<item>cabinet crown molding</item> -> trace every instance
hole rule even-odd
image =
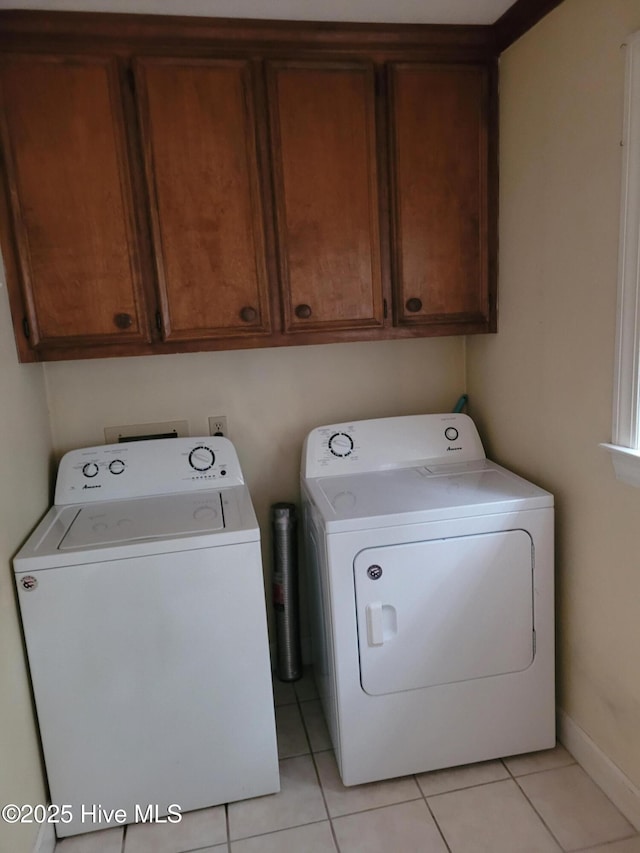
[[[0,51],[39,49],[44,45],[92,52],[104,50],[126,54],[140,49],[142,45],[157,46],[163,53],[213,49],[259,51],[268,55],[333,51],[338,55],[369,55],[373,52],[387,55],[415,53],[421,56],[467,58],[471,60],[487,59],[497,53],[493,26],[289,21],[260,19],[207,18],[193,16],[23,10],[0,10]]]

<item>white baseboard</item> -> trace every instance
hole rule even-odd
[[[586,732],[577,725],[572,718],[561,709],[557,709],[558,739],[635,828],[640,832],[640,790],[623,772],[595,743]]]
[[[40,828],[33,851],[33,853],[54,853],[56,843],[56,839],[54,825],[43,823]]]

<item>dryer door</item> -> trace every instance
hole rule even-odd
[[[512,530],[364,549],[356,556],[354,564],[361,684],[366,693],[378,695],[521,671],[532,663],[534,652],[533,571],[532,539],[524,530]]]

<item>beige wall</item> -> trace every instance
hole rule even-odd
[[[297,501],[301,447],[306,433],[315,426],[345,420],[450,410],[464,389],[464,340],[460,338],[342,344],[57,363],[45,365],[55,449],[58,454],[71,448],[104,443],[104,426],[188,419],[192,435],[208,435],[208,415],[227,415],[229,436],[237,448],[246,479],[251,490],[263,534],[263,545],[267,566],[270,559],[268,540],[270,504],[280,500]]]
[[[18,365],[9,315],[5,285],[0,290],[0,447],[0,640],[0,804],[44,803],[46,798],[18,615],[11,563],[12,556],[47,507],[49,496],[48,476],[51,445],[41,365]],[[31,853],[38,828],[33,825],[12,826],[0,821],[0,851],[14,853]]]
[[[297,499],[301,446],[306,433],[317,425],[345,420],[451,409],[464,387],[464,341],[460,338],[344,344],[54,363],[45,366],[54,447],[57,454],[76,447],[105,442],[104,426],[187,419],[191,435],[208,435],[208,416],[227,415],[230,438],[234,441],[259,512],[264,518],[272,501]]]
[[[640,780],[640,490],[616,482],[609,457],[597,443],[610,440],[621,161],[620,146],[624,77],[624,37],[640,25],[639,0],[567,0],[504,54],[501,63],[501,142],[499,335],[468,341],[468,384],[474,411],[494,456],[551,489],[557,496],[557,555],[559,704],[637,786]]]

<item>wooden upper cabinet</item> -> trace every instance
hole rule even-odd
[[[271,327],[269,305],[262,193],[257,151],[254,94],[251,63],[247,60],[220,59],[138,58],[134,64],[147,178],[151,204],[151,217],[164,337],[170,341],[235,337],[268,333]]]
[[[0,235],[18,354],[24,361],[179,352],[491,332],[496,329],[497,113],[497,57],[491,28],[256,22],[159,16],[114,16],[0,11]]]
[[[4,247],[13,247],[10,265],[19,283],[30,347],[37,352],[63,348],[148,341],[140,242],[133,197],[132,172],[122,109],[121,86],[117,62],[108,58],[64,57],[56,55],[4,55],[0,61],[1,132],[4,153],[8,208],[4,216]]]
[[[380,260],[380,220],[376,156],[375,90],[373,65],[362,62],[330,62],[285,61],[267,63],[267,82],[281,286],[285,332],[374,328],[383,325],[383,305]]]
[[[489,264],[488,132],[489,74],[487,66],[414,63],[391,63],[388,70],[392,236],[392,274],[394,289],[394,322],[401,326],[417,326],[423,324],[477,324],[476,330],[489,330],[491,323]]]

